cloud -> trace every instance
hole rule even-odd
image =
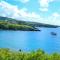
[[[39,0],[40,8],[39,7],[40,11],[48,11],[49,3],[55,1],[53,0]]]
[[[51,14],[48,18],[47,23],[50,24],[55,25],[59,25],[60,27],[60,14],[57,12],[55,12]]]
[[[48,11],[48,8],[40,8],[40,12],[41,11],[45,12]]]
[[[47,20],[55,20],[56,21],[60,20],[60,14],[57,12],[55,12],[51,14],[52,15],[48,17],[49,19]]]
[[[20,2],[25,3],[29,2],[29,0],[14,0]]]
[[[40,6],[45,8],[46,6],[46,9],[49,5],[49,3],[55,1],[53,0],[39,0]]]
[[[54,17],[59,17],[60,15],[60,14],[56,12],[51,15]]]
[[[17,12],[18,11],[17,6],[12,5],[4,1],[1,1],[0,4],[0,15],[4,15],[8,17],[11,17],[15,11]]]
[[[0,4],[0,16],[13,17],[11,18],[21,19],[28,20],[32,19],[34,21],[36,19],[40,19],[40,15],[36,14],[38,13],[33,12],[29,13],[31,12],[28,12],[27,8],[18,9],[18,7],[14,5],[12,5],[4,1],[1,1]]]
[[[52,13],[51,16],[50,16],[45,19],[45,18],[40,16],[40,15],[35,12],[29,12],[27,8],[25,8],[19,9],[16,5],[12,5],[4,1],[1,1],[0,4],[0,16],[10,17],[13,18],[21,20],[30,21],[44,23],[49,24],[60,25],[60,14],[56,12]],[[48,9],[43,10],[46,11]]]

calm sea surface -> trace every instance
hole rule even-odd
[[[46,52],[49,53],[56,52],[60,52],[60,28],[40,28],[41,31],[12,31],[4,30],[0,30],[0,48],[4,48],[17,49],[15,50],[22,49],[24,51],[28,51],[33,50],[42,49]],[[57,34],[55,35],[51,35],[51,32],[55,32]]]

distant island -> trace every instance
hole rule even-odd
[[[4,17],[0,16],[0,31],[1,29],[4,30],[16,30],[29,31],[41,31],[37,28],[35,27],[42,27],[55,28],[60,27],[58,26],[52,25],[40,23],[34,22],[25,21],[13,19],[13,18]]]

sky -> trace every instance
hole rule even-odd
[[[60,27],[60,0],[0,0],[0,16],[2,16],[12,18],[19,20],[29,21],[36,22],[44,23],[48,24],[59,25]]]

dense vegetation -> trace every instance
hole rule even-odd
[[[0,48],[0,60],[60,60],[60,54],[56,53],[51,54],[47,54],[43,51],[39,49],[40,50],[28,52],[24,52],[20,50],[18,51],[13,51],[6,48]]]
[[[6,21],[0,21],[0,29],[7,30],[24,30],[29,31],[27,30],[33,31],[38,30],[38,29],[28,25],[20,24],[13,23]]]
[[[8,29],[19,30],[33,30],[31,31],[36,30],[40,31],[35,27],[44,27],[53,28],[60,27],[58,26],[52,25],[40,23],[34,22],[25,21],[19,20],[14,19],[6,17],[1,17],[0,15],[0,28],[4,29]],[[2,26],[2,27],[1,28],[1,26]]]

